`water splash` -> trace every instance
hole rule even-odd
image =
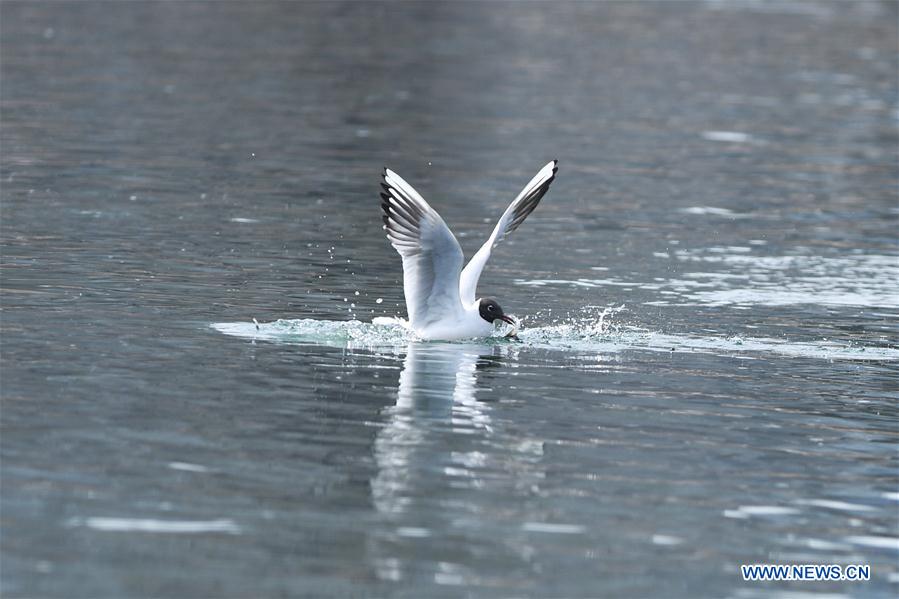
[[[285,344],[308,345],[320,345],[353,349],[384,349],[394,347],[405,347],[414,338],[408,329],[402,325],[400,319],[376,318],[375,322],[367,323],[357,320],[338,321],[310,319],[298,319],[294,320],[282,319],[273,322],[259,323],[255,319],[251,322],[213,323],[210,327],[224,334],[244,338]]]
[[[799,358],[864,361],[899,361],[899,348],[879,346],[849,345],[826,340],[814,341],[795,341],[762,337],[677,335],[643,329],[615,321],[613,317],[626,309],[622,306],[604,308],[592,315],[545,325],[521,328],[516,339],[505,338],[505,329],[499,327],[494,336],[482,339],[453,342],[430,342],[491,345],[508,344],[523,349],[532,348],[593,353],[619,353],[633,351],[704,353],[714,355],[738,355],[746,359],[768,354]],[[410,343],[420,342],[403,319],[380,317],[369,323],[356,320],[340,321],[310,319],[280,320],[268,323],[245,322],[213,323],[210,327],[224,334],[247,339],[284,344],[313,345],[404,354]]]

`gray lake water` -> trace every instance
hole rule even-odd
[[[366,596],[629,597],[894,596],[899,590],[899,327],[897,3],[821,3],[748,1],[688,3],[2,3],[0,55],[2,235],[2,594],[8,597],[205,597]],[[558,178],[533,216],[495,251],[479,287],[524,321],[520,342],[422,343],[372,318],[404,315],[400,261],[381,231],[377,183],[384,164],[402,174],[441,212],[470,256],[529,177],[553,157],[561,160]],[[869,564],[868,582],[744,582],[741,563]]]

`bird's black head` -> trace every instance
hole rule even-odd
[[[482,318],[491,323],[498,319],[514,325],[514,321],[509,316],[505,315],[502,309],[496,301],[496,300],[488,298],[482,298],[479,302],[479,313]]]

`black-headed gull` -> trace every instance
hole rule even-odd
[[[402,257],[404,276],[404,290],[410,327],[420,338],[427,339],[452,340],[491,335],[496,319],[515,325],[494,299],[476,297],[477,282],[492,250],[504,237],[516,229],[536,207],[554,179],[558,162],[554,160],[542,168],[504,212],[488,239],[462,270],[463,252],[456,238],[440,216],[413,187],[391,170],[384,168],[382,201],[384,228],[391,243]]]

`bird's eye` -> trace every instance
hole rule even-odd
[[[492,311],[496,308],[492,305],[489,305],[487,309],[489,310],[487,311]]]

